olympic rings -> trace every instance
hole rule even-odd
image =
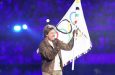
[[[61,23],[60,21],[56,27],[56,29],[60,32],[64,34],[68,34],[72,32],[72,26],[69,20],[65,19],[61,21]],[[62,30],[58,29],[58,27],[57,26],[63,22],[65,21],[69,22],[67,23],[70,24],[70,31],[68,33],[67,31],[65,32],[61,31],[65,29],[60,29]]]
[[[60,22],[57,24],[56,29],[60,32],[64,34],[68,34],[72,32],[72,25],[74,25],[78,22],[77,21],[76,19],[73,23],[72,20],[72,16],[74,13],[76,18],[78,15],[76,12],[71,12],[70,15],[69,19],[70,17],[70,22],[68,19],[64,19]],[[59,30],[57,26],[63,22],[65,21],[69,23],[67,24],[71,24],[68,26],[71,26],[67,28],[71,30],[68,32],[64,32],[62,31],[63,29],[60,30],[60,28]]]

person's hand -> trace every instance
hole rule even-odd
[[[73,36],[74,38],[76,34],[77,37],[78,33],[78,30],[77,29],[73,31]]]

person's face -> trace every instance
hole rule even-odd
[[[50,41],[51,39],[51,41],[55,39],[56,32],[53,28],[48,34],[47,36]]]

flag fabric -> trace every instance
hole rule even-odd
[[[68,64],[68,62],[72,62],[72,70],[74,70],[74,60],[82,55],[86,53],[90,50],[91,50],[92,45],[90,39],[90,38],[86,24],[84,17],[82,8],[81,3],[81,1],[79,0],[75,0],[74,2],[67,12],[57,25],[57,30],[58,34],[57,38],[65,43],[68,43],[72,37],[73,31],[73,30],[78,29],[78,33],[77,37],[74,38],[74,45],[72,49],[73,50],[67,51],[61,50],[62,59],[63,63],[64,66]]]

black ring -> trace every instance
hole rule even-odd
[[[71,24],[69,20],[65,19],[64,19],[58,23],[56,27],[56,29],[60,32],[64,34],[68,34],[72,32],[72,25]],[[68,32],[64,32],[60,30],[59,30],[57,26],[62,22],[65,21],[66,21],[70,23],[70,26],[71,30]]]

